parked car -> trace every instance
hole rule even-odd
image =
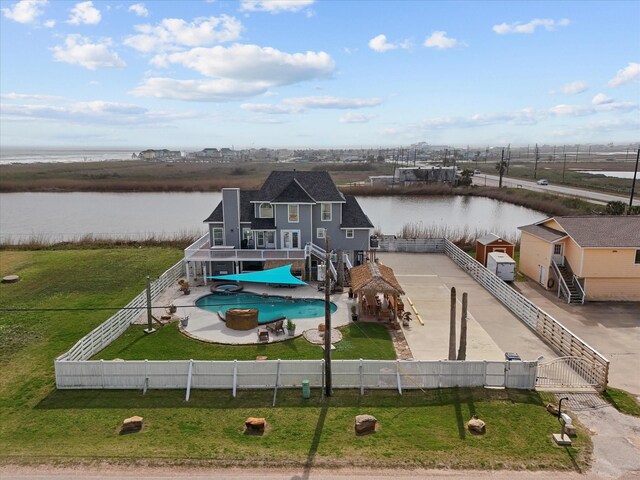
[[[474,175],[483,173],[478,169],[476,169],[473,171]]]
[[[537,181],[537,182],[538,185],[542,185],[547,186],[548,184],[548,180],[546,179],[541,179]]]

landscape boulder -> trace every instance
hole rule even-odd
[[[480,419],[475,415],[473,415],[472,419],[468,421],[467,427],[470,432],[476,434],[482,434],[486,433],[486,426],[485,422]]]
[[[576,437],[577,435],[577,429],[575,425],[571,424],[565,424],[564,427],[566,435],[568,435],[570,437]]]
[[[143,425],[143,417],[137,416],[133,416],[124,420],[120,430],[120,434],[132,433],[137,432],[141,430]]]
[[[248,417],[245,422],[246,433],[256,433],[260,434],[264,433],[266,422],[266,418],[252,417]]]
[[[8,275],[2,278],[2,283],[15,283],[19,281],[20,279],[21,278],[17,275]]]
[[[324,332],[326,328],[324,323],[320,323],[318,326],[318,332]]]
[[[550,413],[555,416],[559,416],[559,411],[558,406],[551,403],[548,403],[546,406],[546,410]]]
[[[366,414],[361,415],[357,415],[355,418],[355,431],[357,435],[362,435],[371,433],[375,433],[377,424],[377,420],[374,416]]]

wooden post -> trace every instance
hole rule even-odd
[[[152,318],[151,290],[149,275],[146,278],[146,291],[147,313],[148,327],[143,331],[147,334],[153,333],[156,331],[153,327]]]
[[[462,309],[461,320],[460,341],[458,353],[457,360],[466,360],[467,334],[467,292],[464,292],[462,296]]]
[[[190,397],[191,386],[192,378],[193,360],[191,359],[189,363],[188,372],[187,383],[185,401],[189,401]]]
[[[330,277],[331,271],[329,265],[330,265],[329,238],[325,231],[325,285],[325,324],[324,345],[325,349],[324,353],[325,369],[325,392],[328,397],[332,396],[331,354],[331,320],[330,297]]]
[[[449,345],[448,360],[456,360],[456,295],[456,290],[454,286],[451,289],[450,322]]]

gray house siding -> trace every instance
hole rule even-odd
[[[209,223],[209,242],[210,246],[214,246],[214,242],[213,229],[216,228],[224,228],[224,224],[222,222],[216,223]]]
[[[224,230],[225,245],[240,247],[240,197],[239,199],[240,191],[238,188],[224,188],[222,191]]]
[[[304,248],[305,243],[312,241],[311,233],[312,217],[312,205],[306,204],[299,204],[299,222],[295,223],[288,221],[288,204],[276,204],[274,207],[274,212],[277,232],[276,233],[276,248],[283,249],[281,230],[300,230],[300,248]]]

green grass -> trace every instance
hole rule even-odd
[[[53,391],[33,408],[28,420],[9,417],[2,427],[1,454],[5,461],[40,461],[51,458],[63,463],[83,459],[90,461],[106,458],[130,464],[141,458],[152,457],[154,463],[185,464],[245,465],[249,461],[274,466],[374,466],[536,469],[584,469],[590,447],[588,437],[582,429],[572,448],[558,448],[551,443],[550,434],[560,429],[557,420],[547,413],[537,393],[506,390],[456,389],[405,392],[401,397],[393,391],[367,391],[363,398],[354,390],[335,391],[334,397],[321,399],[319,389],[314,389],[310,400],[303,400],[298,390],[279,390],[276,406],[272,408],[273,391],[239,391],[235,400],[228,391],[193,391],[189,402],[184,402],[184,391],[151,391],[144,395],[139,392],[107,391]],[[356,438],[353,429],[354,416],[363,413],[373,414],[381,424],[376,434]],[[264,416],[269,427],[264,437],[243,435],[244,420],[250,416]],[[122,419],[135,414],[144,417],[144,428],[140,433],[120,436],[117,431]],[[474,413],[488,423],[485,436],[470,435],[465,424]],[[40,438],[36,448],[40,459],[33,459],[34,437]]]
[[[621,412],[626,414],[640,417],[640,402],[631,394],[623,390],[607,387],[607,390],[602,393],[602,396],[614,407]]]
[[[97,354],[93,359],[106,359],[121,358],[127,360],[167,360],[174,359],[221,360],[255,360],[257,355],[266,356],[270,359],[322,359],[324,353],[320,346],[311,344],[305,339],[300,337],[275,343],[250,345],[225,345],[200,342],[187,337],[179,332],[176,324],[170,324],[160,328],[154,335],[146,335],[143,331],[145,326],[134,325],[109,346]],[[332,354],[333,359],[388,359],[395,360],[396,356],[387,328],[383,325],[367,323],[355,323],[341,329],[344,339],[336,344],[336,349]]]
[[[109,316],[111,311],[2,312],[0,323],[1,366],[0,385],[0,463],[43,463],[112,462],[153,464],[244,465],[261,461],[269,465],[324,466],[354,465],[399,467],[414,466],[464,468],[585,469],[591,448],[587,432],[581,428],[572,448],[558,448],[551,443],[550,434],[558,431],[557,420],[545,412],[543,399],[535,392],[505,390],[457,389],[403,392],[370,390],[361,398],[358,391],[336,391],[334,397],[322,399],[318,389],[313,389],[311,400],[303,400],[298,389],[278,391],[276,407],[272,407],[273,390],[239,391],[235,400],[229,391],[192,390],[190,402],[184,402],[184,390],[149,391],[55,390],[53,358],[71,347],[77,340]],[[63,308],[86,308],[124,305],[143,288],[145,275],[157,276],[181,256],[180,250],[145,248],[141,249],[0,251],[0,275],[15,273],[24,278],[19,284],[0,284],[0,309],[34,307]],[[344,346],[350,346],[352,357],[372,357],[378,347],[390,344],[377,325],[357,324],[345,330]],[[155,347],[156,357],[170,348],[184,358],[220,356],[224,350],[181,337],[172,325],[155,334],[156,341],[166,334],[168,341]],[[381,422],[381,430],[372,436],[354,437],[353,416],[363,413],[374,414]],[[266,416],[270,428],[263,437],[243,435],[243,422],[247,416]],[[143,338],[134,344],[135,328],[128,331],[115,355],[155,348]],[[124,418],[140,414],[146,421],[141,433],[122,436],[117,431]],[[474,437],[465,430],[465,422],[475,413],[488,423],[487,435]],[[267,356],[286,358],[287,349],[302,351],[299,339],[276,346],[285,350]],[[193,356],[194,348],[205,352]],[[361,354],[363,348],[371,351],[370,355]],[[340,358],[340,348],[333,358]],[[257,352],[248,350],[247,357]]]

